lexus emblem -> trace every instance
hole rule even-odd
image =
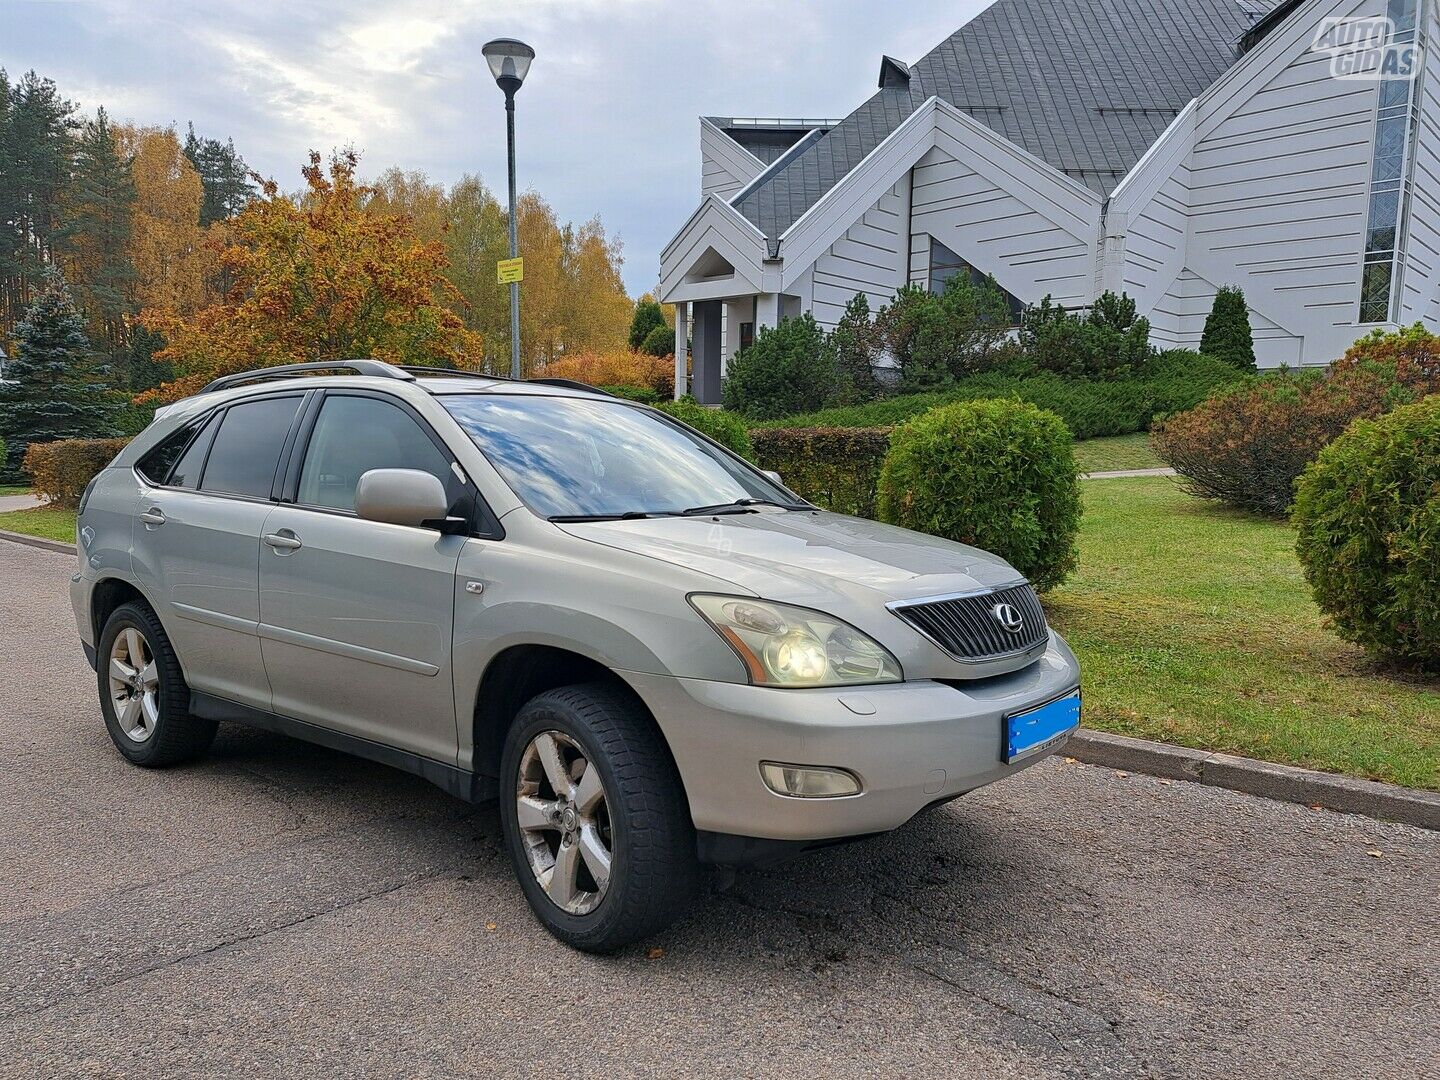
[[[990,610],[993,616],[1002,629],[1011,634],[1018,634],[1024,629],[1024,620],[1022,614],[1014,605],[1007,603],[998,603]]]

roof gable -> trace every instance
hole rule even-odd
[[[770,238],[779,236],[932,95],[938,97],[1101,195],[1108,194],[1183,109],[1236,61],[1238,40],[1282,0],[999,0],[908,69],[909,80],[892,79],[853,113],[779,168],[773,168],[734,201],[736,208]]]

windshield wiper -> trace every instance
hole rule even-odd
[[[727,503],[690,508],[683,511],[682,516],[702,516],[716,514],[756,513],[755,507],[763,505],[778,507],[789,510],[796,509],[793,506],[771,500],[754,498],[742,498]]]
[[[578,523],[631,520],[640,520],[663,516],[675,516],[669,512],[626,511],[627,512],[574,515],[554,515],[546,519],[553,523]]]

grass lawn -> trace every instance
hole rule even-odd
[[[1085,482],[1080,571],[1045,600],[1054,624],[1074,646],[1084,669],[1085,723],[1094,728],[1423,788],[1440,789],[1440,681],[1389,673],[1323,627],[1294,554],[1289,526],[1223,509],[1186,495],[1167,477]]]
[[[0,530],[8,531],[70,543],[75,543],[76,513],[72,510],[53,508],[39,508],[37,509],[0,513]]]
[[[1147,432],[1129,435],[1089,439],[1075,443],[1075,457],[1081,473],[1093,472],[1163,468],[1166,464],[1156,456],[1150,446]]]
[[[9,496],[22,495],[30,493],[31,489],[25,485],[10,485],[0,484],[0,497]]]

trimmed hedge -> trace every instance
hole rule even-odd
[[[778,472],[787,487],[808,500],[834,512],[869,518],[875,517],[879,473],[890,447],[890,429],[802,428],[752,430],[756,462],[761,468]]]
[[[1076,439],[1128,434],[1149,429],[1158,416],[1193,408],[1218,388],[1236,381],[1240,374],[1230,365],[1190,352],[1177,350],[1157,355],[1146,375],[1103,380],[1069,378],[1046,372],[1022,375],[994,372],[963,379],[946,392],[903,396],[861,405],[792,416],[756,427],[853,428],[894,426],[942,405],[991,398],[1023,400],[1060,417]]]
[[[655,407],[701,432],[745,459],[753,461],[755,452],[744,423],[732,414],[716,409],[710,409],[688,397],[677,401],[662,402]]]
[[[1341,636],[1391,660],[1440,671],[1440,395],[1433,395],[1416,404],[1404,406],[1379,419],[1359,421],[1325,448],[1299,479],[1293,519],[1297,529],[1297,552],[1317,602]]]
[[[107,466],[130,441],[125,438],[114,439],[66,440],[30,444],[24,457],[24,469],[31,475],[35,492],[49,500],[52,505],[72,509],[77,507],[85,487],[93,477]]]
[[[877,509],[884,522],[988,550],[1007,560],[1041,592],[1061,584],[1078,564],[1077,538],[1081,513],[1080,491],[1071,435],[1060,418],[1028,403],[1001,399],[954,404],[928,413],[895,430],[879,479]]]

